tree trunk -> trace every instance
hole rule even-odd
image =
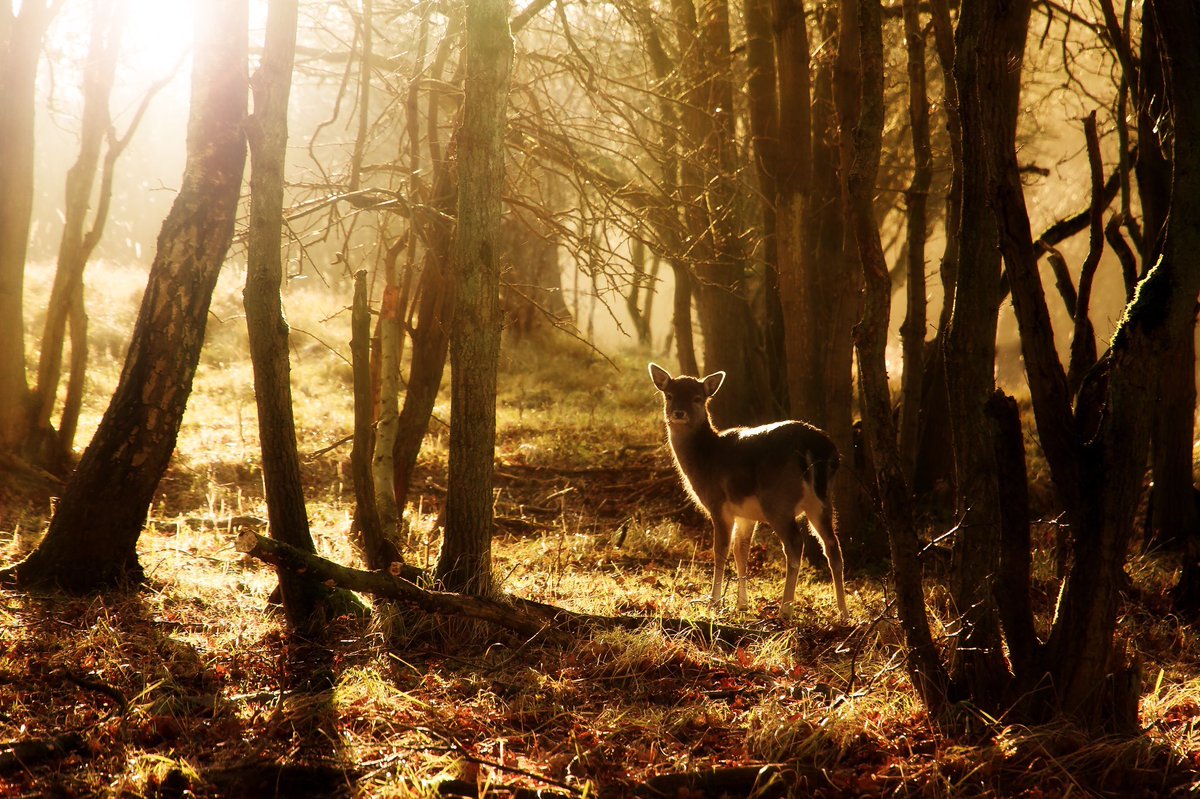
[[[369,295],[366,269],[360,269],[355,274],[351,319],[351,341],[354,424],[351,466],[355,498],[354,528],[360,538],[364,559],[371,569],[380,570],[389,568],[392,562],[400,561],[401,557],[383,531],[375,498],[375,487],[371,465],[371,454],[374,448],[373,407],[371,392]]]
[[[0,452],[22,454],[31,425],[31,402],[26,375],[23,303],[25,261],[34,190],[34,133],[36,73],[44,34],[58,5],[44,0],[30,0],[21,4],[17,14],[7,7],[0,11],[0,104],[5,110],[0,116]]]
[[[697,39],[706,71],[702,85],[708,126],[701,140],[708,232],[712,248],[696,267],[700,320],[704,334],[705,372],[725,371],[729,374],[722,391],[712,400],[711,411],[719,427],[765,421],[767,413],[767,385],[762,355],[758,347],[758,327],[747,300],[747,281],[750,275],[748,254],[743,243],[735,176],[738,156],[735,142],[731,50],[727,0],[704,0],[700,10]]]
[[[921,391],[922,397],[912,488],[919,496],[933,493],[935,502],[944,487],[949,488],[955,480],[953,445],[943,351],[954,302],[959,260],[959,234],[963,176],[962,153],[962,132],[957,88],[954,77],[955,58],[953,28],[947,0],[931,0],[930,7],[938,60],[942,72],[943,100],[942,104],[950,146],[950,183],[945,200],[945,245],[939,271],[942,293],[942,304],[935,336],[924,359],[924,372]]]
[[[1200,35],[1200,16],[1194,6],[1181,6],[1157,1],[1151,4],[1153,8],[1152,22],[1159,30],[1174,122],[1174,145],[1170,208],[1162,268],[1170,270],[1165,278],[1175,290],[1170,296],[1174,303],[1166,323],[1167,350],[1163,357],[1164,363],[1155,371],[1164,378],[1158,389],[1172,403],[1190,395],[1177,410],[1179,426],[1170,435],[1182,435],[1182,418],[1191,414],[1186,408],[1194,408],[1194,360],[1184,364],[1183,360],[1194,345],[1195,304],[1200,273],[1195,264],[1195,255],[1200,244],[1200,153],[1196,137],[1200,135],[1200,92],[1193,81],[1198,60],[1194,47],[1186,47],[1186,37]],[[1183,568],[1175,593],[1177,605],[1190,613],[1200,612],[1200,538],[1194,526],[1189,528]],[[1173,466],[1182,471],[1185,458],[1180,451]],[[1166,459],[1166,446],[1156,451],[1155,468],[1159,468],[1159,455]],[[1163,443],[1163,414],[1160,418],[1157,443]],[[1182,475],[1176,473],[1176,490],[1183,494]],[[1153,331],[1153,317],[1146,316],[1147,326]],[[1194,491],[1190,506],[1195,524]],[[1142,296],[1150,286],[1139,287],[1138,298]],[[1186,502],[1184,496],[1176,495],[1172,501]],[[1179,373],[1171,379],[1166,376],[1171,369]],[[1166,473],[1165,469],[1155,475],[1156,482]],[[1179,524],[1189,524],[1181,514]]]
[[[283,274],[279,235],[283,227],[284,168],[288,135],[287,117],[296,39],[298,10],[296,0],[272,0],[268,7],[266,35],[260,67],[250,79],[255,108],[246,125],[251,161],[247,270],[244,303],[254,377],[263,474],[271,536],[301,550],[315,553],[303,493],[292,406],[287,324],[281,302]],[[317,611],[326,589],[309,578],[281,570],[279,576],[284,611],[291,628],[315,633],[321,626]]]
[[[938,715],[945,705],[949,682],[932,637],[925,606],[918,555],[919,543],[913,519],[911,496],[904,477],[893,416],[885,362],[891,299],[890,280],[873,208],[873,200],[879,164],[884,117],[882,24],[879,0],[859,0],[862,86],[859,121],[854,132],[854,153],[848,182],[850,214],[864,274],[865,298],[863,318],[855,333],[864,406],[863,419],[874,461],[889,539],[899,614],[908,649],[907,665],[911,680],[932,715]]]
[[[996,218],[988,204],[992,171],[988,144],[990,135],[1011,136],[1015,130],[1025,38],[1030,12],[1030,3],[990,0],[963,6],[957,29],[955,71],[962,125],[963,193],[959,239],[960,270],[944,355],[956,459],[959,532],[955,544],[954,598],[958,609],[960,630],[954,665],[954,677],[984,709],[995,711],[1007,679],[993,590],[999,562],[1000,515],[995,456],[985,407],[994,390],[995,341],[1000,297],[1000,263]],[[1002,138],[999,147],[1011,146],[1011,139]]]
[[[1200,156],[1195,143],[1200,133],[1200,94],[1192,78],[1200,68],[1200,54],[1194,46],[1200,34],[1200,8],[1158,0],[1149,4],[1163,52],[1175,139],[1169,215],[1160,259],[1143,280],[1118,329],[1102,369],[1093,370],[1080,393],[1083,480],[1097,488],[1100,501],[1085,504],[1085,522],[1076,533],[1076,561],[1061,594],[1056,622],[1047,644],[1049,665],[1064,710],[1089,727],[1127,732],[1137,727],[1136,703],[1119,692],[1128,683],[1118,647],[1114,643],[1120,573],[1125,560],[1137,500],[1141,493],[1152,422],[1145,409],[1153,405],[1160,386],[1156,376],[1166,367],[1175,339],[1194,327],[1196,298],[1200,292],[1200,270],[1195,268],[1195,253],[1200,250]],[[1104,397],[1102,409],[1089,398],[1094,393]]]
[[[777,189],[780,291],[785,320],[788,361],[788,391],[792,416],[823,427],[844,455],[853,452],[852,328],[860,316],[862,275],[856,257],[847,260],[838,115],[835,108],[833,43],[838,41],[838,16],[833,8],[818,11],[818,29],[825,46],[811,73],[806,26],[802,3],[778,0],[774,6],[780,89],[780,139],[793,144],[785,149]],[[832,484],[838,524],[853,558],[886,545],[882,540],[868,541],[861,523],[863,496],[852,459],[845,456]],[[802,99],[808,96],[811,78],[811,105]]]
[[[1152,433],[1152,461],[1153,489],[1150,501],[1153,512],[1149,519],[1147,534],[1151,545],[1175,549],[1200,548],[1200,520],[1194,496],[1193,473],[1193,447],[1196,397],[1194,332],[1177,336],[1166,366],[1161,373],[1160,400]],[[1162,234],[1170,201],[1171,165],[1160,123],[1166,107],[1165,79],[1155,14],[1143,14],[1141,57],[1138,61],[1138,73],[1128,78],[1138,84],[1138,148],[1136,176],[1143,215],[1143,269],[1148,269],[1155,261],[1162,244]],[[1195,606],[1200,607],[1200,594]]]
[[[66,178],[63,230],[54,281],[47,310],[38,369],[35,416],[32,433],[41,452],[33,456],[35,461],[57,473],[65,473],[71,446],[53,433],[51,418],[57,398],[64,342],[69,318],[78,293],[81,300],[84,268],[99,236],[86,235],[85,225],[103,145],[112,123],[108,105],[113,85],[125,9],[112,0],[96,4],[83,82],[83,106],[81,116],[79,153]],[[87,340],[72,338],[73,355],[87,348]],[[103,219],[97,218],[97,227],[103,227]],[[100,204],[107,206],[103,196]]]
[[[430,195],[421,198],[434,212],[414,218],[411,225],[426,246],[414,300],[415,314],[410,310],[407,325],[411,339],[411,362],[404,402],[400,412],[393,452],[394,490],[398,507],[403,509],[406,505],[417,460],[442,383],[448,351],[453,299],[449,279],[453,225],[448,221],[453,215],[457,200],[457,188],[453,162],[446,157],[438,137],[439,105],[444,99],[443,89],[435,88],[428,93],[426,114],[428,135],[426,141],[431,157]],[[409,95],[410,172],[414,175],[413,185],[418,185],[420,163],[416,108],[418,83],[415,72]],[[428,72],[431,81],[441,81],[448,52],[446,38],[438,48]]]
[[[135,547],[156,489],[171,456],[199,357],[212,290],[233,234],[245,157],[244,127],[247,98],[247,0],[217,0],[197,8],[198,15],[187,160],[181,189],[164,223],[123,372],[113,399],[62,498],[41,546],[13,569],[22,584],[56,583],[69,590],[86,591],[141,576]]]
[[[480,595],[492,593],[491,559],[496,383],[500,337],[498,240],[504,177],[503,158],[506,101],[513,61],[513,41],[508,28],[508,0],[470,0],[467,8],[465,97],[458,143],[458,208],[453,261],[456,298],[451,342],[451,424],[445,534],[437,568],[437,579],[449,590]]]
[[[900,331],[903,342],[903,369],[900,405],[899,448],[907,483],[911,486],[915,468],[921,414],[927,307],[925,271],[926,213],[928,195],[932,180],[932,153],[925,65],[925,43],[918,0],[904,0],[903,11],[909,82],[909,113],[915,162],[913,175],[905,196],[907,209],[907,311]]]
[[[763,315],[764,357],[768,383],[774,407],[769,409],[770,418],[779,418],[788,412],[785,328],[779,282],[776,202],[777,190],[776,179],[780,171],[780,141],[779,120],[781,112],[777,87],[776,53],[772,30],[770,0],[744,0],[743,10],[746,34],[746,64],[748,72],[746,88],[753,153],[759,187],[764,269],[764,311]],[[788,95],[788,105],[800,105],[792,95]],[[809,96],[805,85],[804,98]]]

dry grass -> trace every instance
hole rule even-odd
[[[879,580],[850,573],[852,626],[838,624],[826,574],[806,571],[799,587],[797,622],[786,627],[776,618],[783,558],[774,535],[759,536],[752,552],[751,612],[726,619],[760,634],[737,647],[701,644],[655,628],[599,634],[566,651],[493,633],[469,645],[450,644],[436,622],[380,607],[371,619],[337,619],[325,647],[290,642],[278,617],[263,611],[275,581],[271,570],[234,552],[229,515],[264,516],[255,409],[240,308],[240,274],[229,269],[217,290],[206,349],[175,457],[139,546],[149,580],[144,590],[89,599],[0,593],[0,741],[80,733],[83,747],[66,756],[0,773],[0,795],[152,797],[289,795],[425,796],[447,778],[589,795],[657,774],[756,762],[788,762],[810,776],[804,793],[816,796],[1161,796],[1199,788],[1191,769],[1200,763],[1200,648],[1192,626],[1163,613],[1172,564],[1141,556],[1129,568],[1143,595],[1126,609],[1121,634],[1136,642],[1148,676],[1141,713],[1147,735],[1134,742],[1090,742],[1066,728],[1027,729],[999,724],[970,746],[941,737],[930,727],[902,672],[898,631]],[[702,519],[687,507],[660,443],[657,404],[639,356],[619,356],[616,370],[574,346],[541,342],[506,348],[499,417],[496,572],[506,591],[591,613],[702,618],[712,560]],[[284,293],[294,335],[293,380],[300,449],[311,454],[350,431],[345,293],[296,284]],[[139,276],[135,270],[103,267],[93,273],[92,328],[98,340],[81,440],[90,436],[119,372]],[[345,564],[358,561],[348,540],[352,503],[344,447],[304,462],[313,534],[322,553]],[[425,566],[436,557],[445,480],[445,428],[432,423],[413,505],[412,561]],[[35,544],[50,507],[44,503],[2,510],[0,538],[8,562]],[[1051,611],[1056,588],[1049,557],[1037,556],[1036,602],[1044,615]],[[34,272],[29,308],[39,308],[49,279]],[[945,590],[931,583],[931,607],[945,607]],[[1054,532],[1044,525],[1034,534],[1047,543]]]

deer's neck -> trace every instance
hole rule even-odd
[[[703,424],[694,429],[681,429],[674,426],[669,426],[669,439],[677,461],[685,473],[691,473],[694,466],[708,460],[719,441],[719,435],[710,420],[706,418]]]

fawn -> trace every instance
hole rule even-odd
[[[726,375],[720,371],[700,379],[688,376],[673,377],[656,363],[648,364],[653,383],[663,393],[666,427],[676,467],[690,496],[709,517],[713,525],[715,565],[712,588],[712,605],[720,608],[724,571],[731,540],[738,579],[737,609],[744,611],[748,606],[745,579],[749,548],[756,521],[770,524],[782,540],[787,559],[786,576],[780,611],[782,618],[791,617],[798,572],[801,564],[803,532],[796,518],[803,512],[817,535],[829,564],[837,603],[842,619],[848,616],[844,592],[842,552],[833,528],[829,484],[839,464],[839,453],[830,438],[821,430],[803,421],[786,421],[755,427],[735,427],[718,432],[708,414],[708,400],[717,393]]]

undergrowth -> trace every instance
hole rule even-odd
[[[1126,607],[1120,632],[1137,647],[1147,674],[1141,713],[1146,735],[1132,741],[1090,741],[1067,726],[1027,729],[992,719],[985,735],[964,743],[932,729],[904,674],[899,632],[885,579],[848,569],[852,624],[840,624],[824,572],[804,571],[792,624],[777,618],[783,556],[774,535],[758,534],[751,554],[750,611],[720,618],[749,632],[739,645],[717,644],[662,631],[655,618],[706,619],[712,557],[706,524],[688,505],[671,467],[643,354],[616,355],[610,364],[579,345],[552,338],[505,344],[499,403],[494,571],[503,591],[588,613],[642,615],[645,628],[586,636],[567,649],[490,630],[469,643],[451,638],[446,621],[378,603],[369,619],[335,619],[322,644],[292,640],[268,605],[274,572],[234,551],[235,523],[265,519],[253,387],[240,308],[240,275],[230,268],[217,288],[205,351],[175,456],[138,547],[148,580],[141,589],[90,597],[0,593],[0,741],[60,740],[70,751],[0,770],[0,796],[433,796],[449,786],[521,786],[569,796],[618,795],[656,775],[755,764],[783,764],[796,795],[974,797],[1182,795],[1200,787],[1200,648],[1192,626],[1164,612],[1173,563],[1138,555],[1128,568],[1140,593]],[[287,288],[297,429],[312,532],[321,555],[361,566],[350,536],[354,503],[343,439],[351,431],[346,290],[297,285]],[[91,435],[119,373],[140,278],[135,270],[100,265],[88,300],[96,342],[78,447]],[[436,558],[445,482],[447,404],[436,407],[410,506],[409,562],[430,567]],[[44,500],[0,507],[0,540],[8,563],[35,546],[52,506]],[[1053,525],[1036,526],[1035,604],[1045,625],[1058,592],[1049,550]],[[928,586],[935,631],[950,641],[945,588],[935,579]],[[48,271],[31,275],[29,309],[43,307]]]

